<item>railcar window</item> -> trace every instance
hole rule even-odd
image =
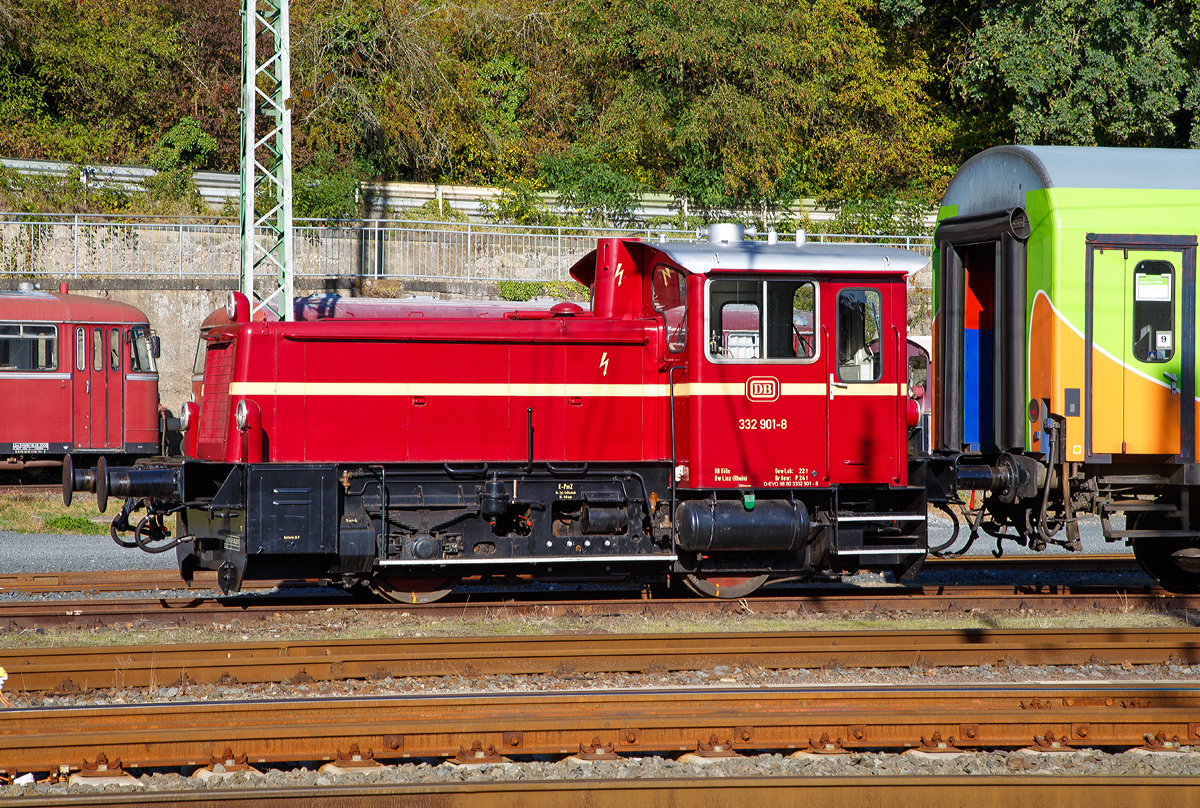
[[[687,303],[686,298],[686,279],[684,274],[676,269],[660,263],[654,270],[652,277],[651,291],[654,310],[663,316],[667,335],[667,344],[668,350],[675,353],[683,351],[686,346]]]
[[[104,366],[103,351],[103,331],[99,328],[94,328],[92,334],[93,370],[98,372],[103,370]]]
[[[1132,348],[1136,360],[1149,363],[1161,363],[1169,361],[1175,353],[1174,324],[1174,266],[1167,260],[1146,260],[1138,263],[1134,269],[1133,280],[1134,287]]]
[[[139,326],[134,326],[130,331],[130,362],[129,367],[131,372],[157,372],[156,363],[153,357],[150,346],[150,334],[149,329]]]
[[[121,346],[120,333],[119,329],[113,328],[110,332],[110,348],[109,352],[110,356],[109,360],[111,369],[115,371],[120,371],[120,366]]]
[[[716,362],[749,362],[813,361],[819,353],[817,318],[818,287],[814,282],[806,280],[729,280],[721,279],[708,282],[708,354]]]
[[[57,370],[58,350],[57,327],[49,324],[0,324],[0,370],[48,371]]]
[[[872,289],[849,289],[839,292],[837,309],[838,347],[838,379],[844,382],[877,382],[882,376],[881,313],[881,297],[879,291]]]
[[[86,329],[79,327],[76,331],[75,358],[75,366],[77,370],[82,371],[86,369],[86,338],[85,333]]]
[[[203,376],[205,368],[208,341],[202,337],[198,341],[196,356],[194,363],[193,372],[193,376]]]

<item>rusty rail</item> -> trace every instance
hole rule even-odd
[[[44,593],[49,592],[127,592],[149,590],[178,590],[187,588],[177,570],[133,569],[128,570],[37,572],[0,574],[0,592]],[[246,581],[243,588],[251,591],[266,590],[281,585],[316,585],[316,579],[294,580]],[[192,588],[199,590],[217,590],[216,571],[196,571]]]
[[[0,592],[54,592],[75,591],[116,592],[158,589],[171,590],[184,588],[184,584],[176,570],[107,570],[103,571],[56,571],[0,574]],[[1138,570],[1138,565],[1131,554],[1115,553],[1066,556],[1008,556],[1001,560],[986,556],[949,559],[928,558],[924,567],[931,571],[952,570],[1034,572],[1121,572]],[[247,581],[242,585],[249,590],[265,590],[281,585],[317,585],[317,579]],[[192,589],[217,589],[215,571],[196,571]],[[669,594],[665,588],[655,586],[654,591],[657,596]]]
[[[564,805],[586,805],[592,808],[627,808],[632,805],[660,808],[712,808],[725,805],[790,808],[800,805],[818,805],[824,808],[860,808],[864,805],[959,805],[967,801],[974,808],[1157,808],[1196,804],[1200,785],[1194,777],[1138,776],[988,776],[728,777],[705,778],[683,775],[668,779],[602,779],[370,785],[325,785],[316,787],[188,790],[180,792],[129,792],[0,799],[0,808],[73,805],[187,806],[191,808],[226,808],[234,798],[238,805],[320,805],[326,808],[387,808],[436,805],[445,808],[559,808]]]
[[[636,599],[627,591],[590,592],[588,599],[547,599],[546,592],[457,594],[437,603],[400,606],[344,596],[322,598],[251,594],[225,598],[200,597],[189,598],[29,601],[0,602],[0,623],[13,628],[50,627],[97,627],[119,623],[148,622],[181,625],[261,621],[280,615],[302,615],[319,608],[353,609],[365,612],[409,614],[427,618],[586,617],[625,614],[758,614],[762,615],[915,612],[959,613],[974,610],[1082,610],[1127,611],[1134,608],[1179,611],[1200,609],[1200,595],[1176,595],[1154,587],[1073,586],[1042,584],[1026,586],[921,586],[806,589],[787,595],[770,593],[737,601],[683,597]]]
[[[1200,663],[1200,646],[1195,629],[1003,629],[742,633],[715,633],[680,635],[560,635],[529,637],[439,638],[248,642],[184,645],[18,649],[0,650],[0,665],[8,671],[7,692],[62,691],[235,681],[240,683],[443,676],[457,677],[464,683],[478,676],[506,674],[555,674],[559,676],[622,672],[710,670],[720,665],[775,669],[977,666],[984,664],[1060,665]]]
[[[982,688],[962,686],[755,688],[555,692],[513,695],[471,694],[433,697],[331,698],[261,702],[202,702],[0,711],[0,771],[46,771],[79,766],[101,754],[130,768],[203,764],[228,749],[254,763],[333,760],[354,745],[383,759],[448,757],[476,745],[508,755],[574,755],[583,744],[611,744],[619,755],[691,751],[715,738],[735,750],[894,749],[921,747],[923,738],[942,737],[963,750],[1049,746],[1141,747],[1151,738],[1177,739],[1181,744],[1200,743],[1200,687],[1193,685],[1048,685],[1041,683]]]

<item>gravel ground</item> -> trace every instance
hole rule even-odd
[[[99,571],[115,569],[175,569],[177,564],[174,552],[151,554],[135,549],[127,549],[117,546],[108,535],[59,535],[29,534],[0,531],[0,571],[7,573],[55,572],[66,571]]]

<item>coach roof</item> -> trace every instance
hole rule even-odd
[[[942,202],[942,206],[956,206],[958,216],[1001,210],[1026,205],[1026,193],[1042,189],[1068,188],[1107,189],[1200,190],[1200,151],[1189,149],[1145,149],[1135,148],[1013,145],[990,148],[967,160],[952,179]]]
[[[146,315],[133,306],[115,301],[81,295],[41,292],[19,292],[0,292],[0,319],[11,321],[27,321],[73,323],[147,323]]]

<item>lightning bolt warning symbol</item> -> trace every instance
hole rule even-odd
[[[616,267],[615,274],[619,288],[621,286],[623,279],[623,272],[622,263],[618,262]]]
[[[603,370],[602,375],[606,377],[607,373],[609,360],[608,359],[607,352],[604,352],[600,361],[600,368]]]

